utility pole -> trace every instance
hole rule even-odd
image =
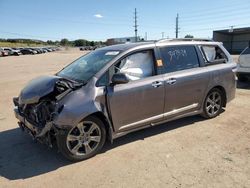
[[[164,34],[166,33],[162,32],[161,35],[162,33],[162,40],[164,38]]]
[[[176,23],[176,38],[178,38],[179,30],[179,14],[177,12]]]
[[[135,7],[134,18],[134,25],[135,31],[134,29],[135,33],[135,41],[137,42],[138,37],[137,33],[138,31],[137,26],[138,28],[137,21],[137,10]]]
[[[145,35],[144,40],[147,41],[147,32],[145,32]]]
[[[233,50],[233,46],[234,36],[233,34],[231,36],[231,47],[230,45],[231,49],[229,51],[231,54]],[[229,33],[233,33],[234,28],[234,26],[230,26],[229,32],[231,32]]]
[[[229,32],[232,33],[234,30],[234,26],[230,26]]]

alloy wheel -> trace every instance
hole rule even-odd
[[[211,92],[208,96],[206,100],[206,111],[208,115],[212,117],[212,116],[216,116],[219,112],[221,108],[222,100],[220,93],[216,91],[212,91],[214,92]]]
[[[87,155],[95,151],[101,141],[101,130],[99,126],[95,123],[91,121],[83,121],[69,131],[66,141],[68,150],[73,154],[79,156]]]

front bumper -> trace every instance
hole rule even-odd
[[[53,122],[47,122],[45,126],[44,127],[40,127],[36,125],[35,124],[28,121],[23,114],[20,113],[18,108],[19,107],[15,106],[14,111],[15,117],[19,120],[18,124],[21,129],[26,132],[34,138],[32,139],[38,139],[44,137],[51,129],[53,125]]]
[[[18,107],[15,107],[14,109],[14,113],[15,117],[19,120],[18,124],[21,129],[29,134],[35,139],[35,138],[37,134],[40,130],[38,129],[39,128],[33,125],[27,120],[26,119],[25,117],[21,115],[18,109]]]
[[[237,74],[249,74],[250,76],[250,67],[244,67],[238,66],[237,69]]]

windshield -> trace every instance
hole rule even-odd
[[[96,50],[85,55],[76,60],[72,63],[59,72],[57,75],[63,77],[82,82],[86,82],[93,76],[101,69],[110,61],[119,54],[119,51],[101,50]]]

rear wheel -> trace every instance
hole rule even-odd
[[[62,154],[68,159],[72,161],[79,161],[87,159],[94,156],[95,155],[101,150],[105,142],[106,138],[106,131],[104,125],[101,120],[95,117],[89,117],[74,127],[68,130],[62,131],[57,137],[57,141],[58,147]]]
[[[206,118],[213,118],[220,114],[222,109],[222,105],[223,97],[221,90],[215,88],[211,90],[206,97],[205,101],[204,102],[203,108],[203,112],[202,116]]]

